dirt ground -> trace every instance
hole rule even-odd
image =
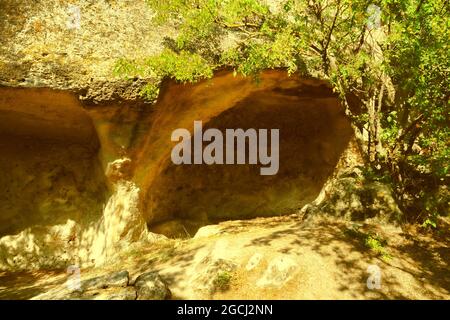
[[[226,222],[201,228],[194,238],[182,240],[176,239],[133,248],[119,256],[109,265],[103,268],[81,270],[82,279],[121,270],[128,270],[132,282],[142,272],[157,271],[171,289],[173,299],[450,299],[450,230],[448,220],[442,220],[437,231],[426,231],[416,226],[405,226],[381,225],[373,221],[358,224],[335,218],[286,216]],[[14,273],[0,273],[0,299],[38,299],[64,285],[68,277],[64,270]],[[377,281],[368,284],[375,276]],[[380,287],[369,285],[378,282]]]

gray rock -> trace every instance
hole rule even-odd
[[[287,255],[282,255],[272,259],[269,263],[262,277],[257,281],[256,285],[259,287],[280,287],[284,285],[288,281],[292,278],[295,271],[298,267],[297,263],[292,258]]]
[[[137,296],[135,288],[128,286],[129,280],[129,275],[128,271],[120,271],[82,281],[81,284],[81,288],[78,290],[71,291],[64,285],[34,297],[33,300],[135,300]]]
[[[82,291],[76,291],[68,293],[60,294],[52,294],[45,296],[40,296],[36,299],[53,300],[135,300],[137,296],[136,290],[132,287],[110,287],[112,288],[100,289],[93,289],[81,292]]]
[[[12,86],[43,86],[58,89],[66,89],[78,91],[82,94],[81,99],[90,100],[97,102],[120,98],[130,100],[138,98],[140,90],[147,79],[137,79],[133,82],[123,79],[118,79],[111,73],[119,57],[148,57],[160,51],[165,37],[170,34],[170,26],[155,27],[150,21],[155,13],[144,1],[129,1],[126,6],[120,1],[101,0],[97,1],[85,0],[77,0],[76,5],[80,10],[82,24],[79,30],[66,28],[71,14],[67,11],[67,3],[53,0],[23,0],[19,1],[1,0],[0,26],[2,38],[0,49],[0,84]],[[39,27],[27,21],[38,21]],[[145,47],[139,44],[146,43]]]
[[[80,299],[89,300],[136,300],[137,296],[136,290],[132,287],[127,287],[123,288],[111,288],[100,290],[91,294],[88,292],[82,295]]]
[[[137,292],[137,300],[165,300],[171,298],[171,293],[168,287],[163,281],[157,272],[148,272],[140,275],[136,280],[134,286]]]
[[[93,278],[81,282],[81,287],[83,291],[88,290],[105,288],[116,287],[127,287],[129,280],[129,275],[128,271],[121,271],[110,274]]]
[[[212,258],[208,256],[201,260],[196,268],[198,272],[190,280],[189,285],[194,288],[201,295],[206,299],[216,292],[219,291],[225,291],[229,288],[230,282],[232,278],[232,274],[237,267],[237,265],[232,261],[219,258]]]
[[[378,181],[367,181],[364,177],[347,175],[335,178],[326,188],[325,197],[318,203],[312,203],[306,206],[302,209],[302,213],[309,215],[320,214],[326,214],[344,217],[354,221],[362,221],[369,218],[375,218],[391,222],[397,222],[401,220],[402,213],[397,204],[393,193],[389,185]]]

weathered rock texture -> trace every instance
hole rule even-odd
[[[2,268],[16,268],[64,266],[70,263],[100,264],[113,257],[115,252],[138,240],[148,239],[147,224],[152,231],[172,236],[193,235],[198,227],[218,220],[248,218],[293,213],[316,198],[350,140],[352,131],[337,98],[323,81],[287,76],[283,71],[270,71],[263,73],[259,84],[249,78],[235,77],[229,72],[219,73],[214,79],[193,85],[167,83],[157,104],[151,107],[138,101],[123,103],[113,102],[97,106],[86,102],[82,105],[72,93],[43,89],[19,89],[1,88],[0,116],[2,120],[0,144],[3,156],[1,161],[3,194],[1,203],[2,237],[1,242]],[[280,129],[280,169],[276,176],[261,176],[258,165],[173,165],[169,156],[175,143],[170,141],[171,132],[178,128],[193,129],[193,120],[202,120],[205,128],[255,128]]]
[[[211,80],[185,85],[168,82],[162,85],[160,98],[154,106],[139,100],[138,92],[142,82],[149,79],[122,80],[113,76],[114,64],[121,57],[141,59],[161,50],[164,37],[174,33],[171,27],[158,28],[149,23],[153,15],[144,1],[61,1],[51,0],[31,1],[1,0],[0,5],[0,32],[2,36],[0,51],[0,84],[7,87],[0,87],[0,153],[0,269],[18,269],[52,267],[65,267],[70,264],[99,265],[112,258],[119,251],[137,241],[159,239],[147,229],[171,236],[193,235],[200,226],[222,220],[286,214],[295,212],[316,198],[351,139],[352,131],[337,98],[324,81],[287,76],[286,72],[273,70],[263,73],[258,84],[250,78],[236,77],[230,72],[220,72]],[[280,170],[276,176],[260,176],[259,165],[174,166],[170,159],[172,131],[179,128],[193,129],[193,120],[201,120],[206,128],[251,128],[280,129]]]
[[[2,237],[0,241],[3,268],[17,268],[63,266],[72,263],[100,264],[113,257],[115,252],[135,241],[149,239],[146,224],[155,232],[172,236],[193,235],[198,227],[219,220],[257,217],[292,213],[316,198],[351,138],[351,130],[337,99],[323,81],[289,77],[279,70],[263,73],[260,83],[225,72],[219,74],[212,80],[193,85],[166,84],[159,102],[153,107],[140,103],[111,103],[96,107],[87,103],[81,104],[72,93],[42,89],[1,89],[0,116],[2,120],[0,145],[2,149],[3,192],[1,204]],[[174,143],[170,141],[171,132],[178,128],[193,129],[193,120],[202,120],[205,128],[280,128],[280,170],[276,176],[261,176],[256,165],[196,165],[174,166],[169,158]]]
[[[331,175],[340,156],[347,146],[352,135],[352,131],[337,98],[328,87],[325,82],[289,77],[282,71],[269,71],[262,74],[260,85],[247,78],[235,77],[230,73],[220,73],[213,80],[194,85],[167,85],[161,98],[154,108],[154,124],[146,136],[136,158],[136,179],[142,187],[143,211],[146,221],[152,224],[177,219],[184,223],[195,222],[202,224],[212,221],[292,213],[316,198],[327,178]],[[189,165],[177,166],[171,163],[170,154],[173,145],[167,139],[175,128],[186,128],[193,131],[193,120],[203,120],[203,128],[217,128],[223,132],[227,129],[276,128],[280,129],[280,168],[278,174],[271,176],[260,176],[260,165]],[[164,229],[164,225],[158,225],[155,230]]]
[[[136,98],[140,89],[139,82],[133,85],[114,77],[112,72],[117,59],[124,57],[135,59],[143,58],[160,50],[163,37],[172,33],[169,27],[155,27],[150,21],[154,15],[144,1],[101,0],[97,1],[81,0],[66,1],[54,0],[0,0],[0,34],[3,42],[0,48],[0,85],[35,87],[34,86],[76,90],[81,93],[83,99],[98,101],[110,100],[120,97],[128,99]],[[75,10],[79,10],[79,22],[76,16]]]
[[[169,289],[166,285],[161,278],[158,273],[154,272],[149,272],[139,275],[134,284],[137,291],[137,300],[165,300],[171,298],[171,293]]]
[[[403,217],[401,210],[399,208],[392,190],[389,185],[378,181],[371,181],[369,177],[363,173],[364,164],[354,138],[349,145],[342,155],[332,175],[327,181],[316,199],[302,208],[301,213],[307,215],[322,214],[344,217],[347,219],[357,221],[365,221],[372,218],[386,222],[397,223],[401,221]]]
[[[82,281],[78,278],[77,286],[72,286],[74,279],[69,277],[66,282],[32,298],[34,300],[137,300],[166,300],[171,298],[171,293],[165,282],[161,278],[157,272],[147,272],[138,276],[134,283],[130,283],[128,271],[125,270],[111,273],[103,271],[102,275],[87,279]]]
[[[120,160],[119,147],[111,141],[102,145],[94,121],[73,94],[46,89],[22,89],[0,88],[0,171],[0,269],[14,269],[64,267],[71,264],[102,264],[123,246],[138,240],[147,239],[147,228],[139,209],[139,189],[133,182],[126,180],[128,159]],[[108,159],[119,158],[108,166]],[[117,134],[121,134],[120,125],[116,125]],[[108,131],[101,138],[108,139]],[[108,112],[104,118],[109,119]],[[115,122],[110,121],[113,127]]]

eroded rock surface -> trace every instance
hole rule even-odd
[[[112,70],[119,58],[141,59],[161,50],[163,37],[174,33],[169,26],[159,27],[151,24],[151,20],[154,15],[144,1],[138,1],[102,0],[98,1],[78,0],[67,2],[56,0],[45,0],[37,2],[33,0],[2,0],[0,4],[0,33],[2,37],[2,46],[0,46],[0,84],[10,86],[45,87],[75,90],[80,93],[81,98],[96,102],[111,101],[117,98],[132,100],[138,98],[142,81],[131,82],[114,77]]]
[[[154,272],[143,273],[137,278],[133,284],[129,283],[129,272],[127,270],[104,274],[81,281],[78,287],[72,288],[67,282],[42,294],[33,297],[34,300],[126,300],[162,300],[169,299],[171,295],[170,291],[165,283],[161,278],[158,273]],[[72,281],[73,285],[73,279],[67,279]]]
[[[129,282],[129,273],[126,271],[120,271],[114,273],[89,279],[82,282],[80,286],[83,291],[87,290],[96,289],[103,289],[113,287],[126,287]]]
[[[352,131],[337,98],[325,82],[285,76],[277,71],[269,71],[261,74],[261,81],[258,85],[249,78],[235,77],[230,73],[220,73],[214,79],[197,84],[180,86],[168,84],[154,110],[153,118],[161,125],[151,127],[136,154],[135,178],[142,191],[142,209],[146,221],[155,232],[170,229],[170,223],[180,235],[193,234],[199,226],[216,221],[293,213],[316,198],[326,180],[332,173],[341,155],[347,147],[352,135]],[[277,174],[272,176],[260,176],[260,165],[186,165],[178,166],[171,163],[170,152],[175,143],[168,143],[167,139],[175,129],[186,128],[192,132],[194,120],[202,120],[204,128],[216,128],[220,130],[241,128],[246,129],[276,128],[280,129],[280,168]]]
[[[137,300],[165,300],[171,298],[171,292],[167,286],[161,278],[158,273],[154,272],[149,272],[139,275],[135,281],[134,286],[137,291]]]
[[[357,151],[356,142],[352,140],[345,152],[342,155],[332,176],[323,187],[318,197],[313,201],[302,208],[301,212],[306,215],[317,214],[321,215],[324,214],[344,217],[350,220],[361,221],[368,219],[375,219],[381,222],[397,223],[403,220],[403,216],[390,185],[379,181],[371,181],[362,171],[363,167],[363,162],[360,155]]]
[[[0,229],[0,268],[20,269],[50,267],[62,268],[72,264],[87,265],[100,265],[114,259],[116,253],[139,241],[160,241],[146,229],[172,237],[193,237],[199,227],[221,220],[292,214],[317,197],[351,139],[352,131],[337,98],[323,81],[290,77],[280,71],[267,71],[261,75],[260,83],[255,83],[251,78],[235,77],[229,72],[219,73],[213,80],[187,85],[167,83],[157,104],[151,107],[140,102],[113,103],[98,105],[79,101],[74,93],[44,89],[24,89],[0,88],[1,152],[0,168],[6,173],[1,177],[0,220],[4,222]],[[280,129],[280,166],[278,174],[273,176],[260,176],[260,165],[173,165],[170,154],[175,143],[170,140],[172,131],[179,128],[193,129],[194,120],[201,120],[206,128],[229,129],[248,128]]]

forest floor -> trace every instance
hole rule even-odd
[[[86,279],[117,271],[128,270],[131,282],[139,275],[148,271],[157,271],[171,290],[173,299],[450,299],[450,224],[448,219],[442,219],[437,230],[432,231],[416,226],[402,226],[384,225],[374,222],[355,223],[333,217],[313,216],[305,220],[296,215],[225,222],[201,228],[194,238],[182,240],[169,240],[149,245],[131,248],[119,256],[108,266],[81,270],[81,278]],[[65,271],[52,271],[0,273],[0,299],[30,299],[65,285],[68,276]]]

